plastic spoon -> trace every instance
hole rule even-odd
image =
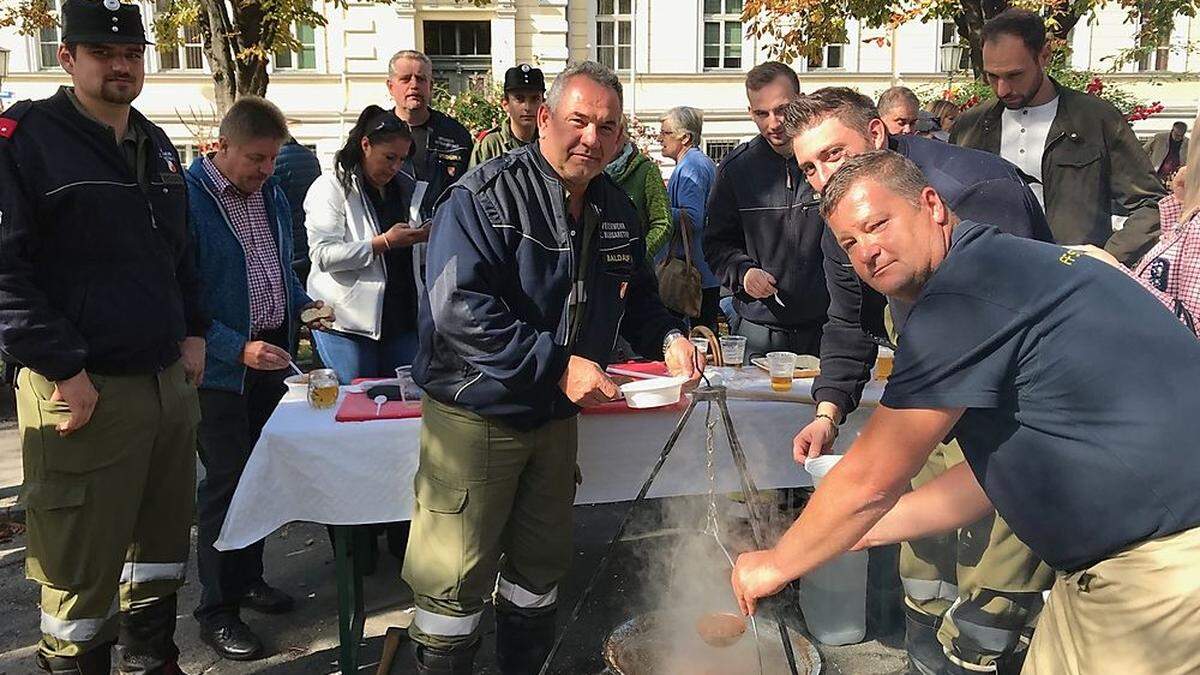
[[[373,399],[376,405],[376,411],[375,415],[378,417],[381,413],[381,408],[388,400],[387,396],[381,394],[377,396]]]

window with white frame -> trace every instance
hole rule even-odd
[[[808,63],[808,70],[824,69],[828,70],[833,69],[845,69],[845,50],[848,45],[842,44],[831,44],[824,47],[819,61],[811,60]]]
[[[182,28],[181,43],[176,46],[161,46],[157,48],[159,71],[198,70],[203,70],[205,64],[201,28],[197,25],[187,25]],[[172,0],[155,0],[155,12],[168,12]]]
[[[704,141],[704,148],[705,152],[714,162],[719,164],[729,152],[733,150],[738,145],[738,141],[733,139],[713,139]]]
[[[949,44],[961,44],[962,41],[957,31],[957,27],[953,21],[942,21],[940,28],[937,58],[942,72],[955,72],[970,69],[970,53],[969,49],[963,48],[958,64],[952,64],[942,63],[943,57],[941,46]]]
[[[299,50],[280,50],[275,53],[273,64],[274,70],[315,70],[317,66],[315,26],[298,23],[292,23],[291,30],[292,37],[299,43]]]
[[[38,68],[44,70],[58,68],[57,51],[61,41],[61,27],[57,24],[39,29],[37,33],[38,51]],[[54,12],[61,17],[61,0],[42,0],[42,8]]]
[[[742,43],[743,31],[741,17],[745,0],[704,0],[703,35],[703,69],[740,69],[742,65]]]
[[[632,67],[633,51],[633,0],[595,0],[597,9],[596,14],[596,60],[614,70],[627,70]]]
[[[446,21],[423,21],[424,53],[431,58],[434,82],[446,88],[452,94],[476,89],[485,82],[490,82],[491,60],[491,25],[489,21],[446,20]]]
[[[193,143],[181,144],[183,145],[176,144],[176,150],[184,167],[190,166],[195,159],[201,155],[199,146]]]

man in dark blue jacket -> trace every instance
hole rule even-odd
[[[242,473],[262,429],[284,393],[302,309],[318,305],[308,297],[292,269],[291,221],[288,203],[272,174],[275,157],[288,135],[285,118],[276,106],[258,97],[243,97],[230,107],[220,125],[217,152],[196,159],[186,174],[189,193],[189,222],[204,290],[204,305],[213,318],[209,329],[206,374],[200,390],[201,417],[198,450],[206,471],[198,490],[197,561],[202,590],[195,616],[200,623],[202,639],[222,658],[251,661],[262,654],[262,643],[238,615],[241,606],[269,613],[289,612],[294,601],[284,593],[267,585],[263,578],[262,542],[240,550],[219,551],[214,547]]]
[[[468,167],[473,145],[471,134],[459,121],[431,107],[433,78],[432,62],[424,53],[413,50],[401,50],[392,56],[389,62],[387,88],[395,103],[394,111],[399,118],[410,125],[414,140],[412,163],[417,180],[426,183],[421,210],[422,218],[431,218],[434,207],[446,190],[464,175]]]
[[[755,67],[745,76],[750,115],[761,133],[730,152],[719,165],[708,203],[703,238],[704,257],[713,272],[734,294],[735,317],[730,318],[730,330],[747,338],[747,354],[782,350],[817,355],[829,300],[822,269],[821,236],[823,225],[818,213],[819,203],[811,187],[802,179],[792,158],[792,145],[782,119],[783,108],[799,94],[798,76],[786,64],[770,61]]]
[[[167,135],[132,107],[144,83],[145,25],[136,5],[92,0],[66,0],[62,5],[63,34],[56,57],[73,82],[45,100],[19,102],[0,115],[0,348],[7,363],[19,365],[16,396],[24,472],[23,498],[29,527],[26,575],[40,585],[40,640],[35,654],[40,668],[55,674],[110,675],[115,640],[122,673],[177,674],[176,619],[177,589],[184,583],[192,515],[198,406],[195,386],[203,376],[206,322],[187,232],[187,204],[178,156]]]
[[[619,389],[603,372],[618,332],[642,354],[664,353],[669,369],[694,381],[704,363],[658,298],[635,208],[624,191],[601,171],[620,145],[621,83],[610,70],[591,61],[569,66],[554,83],[538,115],[539,141],[479,166],[450,190],[438,209],[429,243],[428,290],[419,307],[420,347],[412,372],[427,394],[423,408],[420,463],[414,482],[416,502],[403,576],[414,592],[416,613],[410,629],[419,673],[471,673],[485,600],[495,591],[497,657],[502,673],[536,673],[554,641],[558,585],[572,560],[571,514],[576,482],[576,416],[580,409],[613,400]]]
[[[915,668],[923,673],[992,672],[1011,667],[1022,630],[1040,608],[1040,591],[1050,586],[1051,574],[999,518],[991,516],[955,535],[903,544],[899,568],[906,595],[906,647]],[[796,100],[784,114],[800,169],[818,192],[824,189],[832,174],[851,156],[887,147],[913,161],[957,214],[996,224],[1010,234],[1052,242],[1050,231],[1038,202],[1015,168],[998,157],[915,136],[890,136],[872,100],[848,88],[825,88]],[[815,419],[796,436],[794,452],[798,462],[828,450],[836,436],[839,422],[856,407],[876,359],[877,343],[892,346],[884,325],[884,306],[891,309],[894,333],[900,332],[908,312],[908,304],[882,295],[857,277],[846,253],[826,227],[822,243],[831,302],[821,350],[821,370],[812,392],[817,405]],[[964,460],[956,441],[939,446],[913,484],[915,488]]]
[[[315,153],[292,137],[280,150],[274,165],[274,175],[278,180],[290,207],[292,226],[292,266],[302,284],[306,282],[311,265],[305,222],[304,200],[309,188],[322,173],[321,165]]]

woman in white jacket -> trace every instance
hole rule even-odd
[[[338,309],[333,331],[314,333],[315,344],[323,362],[335,371],[343,384],[359,377],[393,376],[395,367],[410,364],[416,352],[417,279],[412,246],[428,239],[428,229],[409,213],[415,182],[411,175],[401,171],[414,146],[411,129],[391,111],[372,105],[362,111],[343,148],[335,156],[335,172],[323,174],[310,188],[304,202],[312,268],[308,280],[308,294]]]

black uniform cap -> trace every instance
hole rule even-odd
[[[518,90],[545,91],[545,82],[542,70],[532,67],[526,63],[507,69],[505,74],[504,87],[505,92]]]
[[[154,44],[147,40],[139,5],[123,3],[116,0],[65,0],[62,7],[62,43],[67,44]]]

